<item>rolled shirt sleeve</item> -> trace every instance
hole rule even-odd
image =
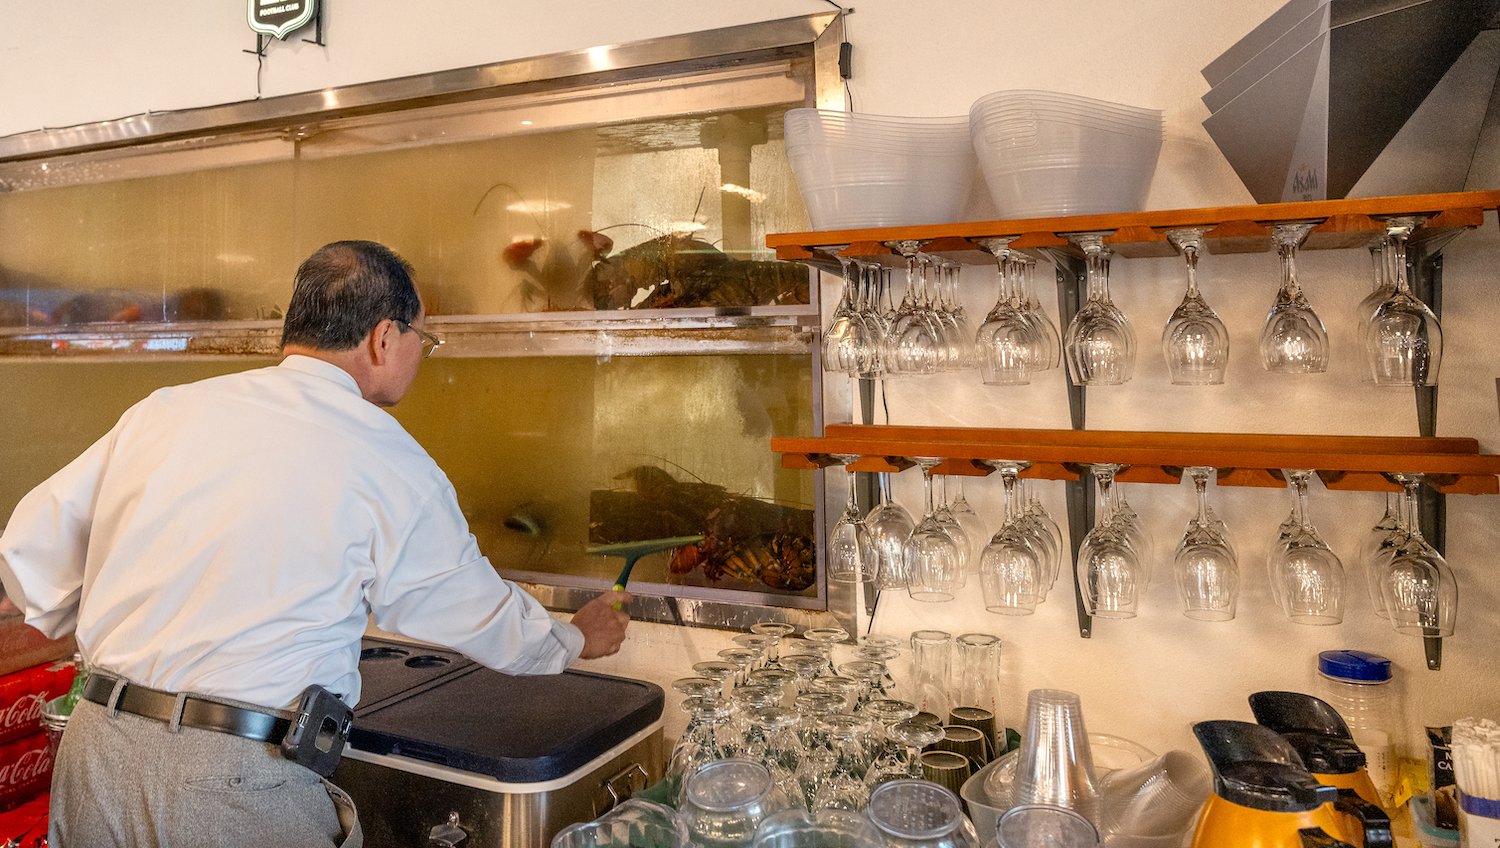
[[[409,524],[393,542],[388,555],[376,554],[376,573],[365,592],[377,627],[419,640],[447,646],[495,670],[515,674],[546,674],[560,672],[580,656],[583,648],[583,634],[573,625],[553,618],[541,603],[515,584],[500,577],[488,559],[482,555],[463,515],[451,484],[445,480],[414,514]]]

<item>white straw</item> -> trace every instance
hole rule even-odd
[[[1465,795],[1500,801],[1500,724],[1488,719],[1463,718],[1454,722],[1451,740],[1451,752],[1457,786]]]

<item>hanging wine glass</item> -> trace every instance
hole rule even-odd
[[[1073,318],[1066,331],[1064,345],[1070,376],[1076,385],[1118,385],[1126,382],[1132,377],[1135,354],[1135,339],[1133,330],[1127,318],[1111,301],[1109,291],[1109,258],[1113,253],[1103,245],[1104,233],[1076,234],[1069,237],[1085,254],[1088,292],[1087,301]]]
[[[918,255],[921,242],[913,240],[902,240],[889,244],[906,259],[906,291],[890,322],[887,340],[885,370],[888,376],[901,376],[937,373],[940,369],[941,340],[921,299]]]
[[[1045,601],[1047,593],[1054,584],[1060,572],[1060,567],[1063,557],[1064,540],[1059,526],[1046,510],[1030,481],[1022,480],[1022,488],[1025,493],[1026,507],[1023,517],[1023,524],[1037,541],[1037,547],[1044,552],[1044,564],[1047,570],[1043,582],[1040,601]]]
[[[914,460],[922,469],[925,489],[926,513],[907,541],[904,549],[906,569],[909,577],[908,592],[915,601],[938,602],[952,600],[957,589],[963,585],[964,575],[959,550],[953,539],[937,520],[931,470],[941,462],[940,458],[921,457]]]
[[[1262,330],[1260,341],[1260,350],[1263,367],[1268,371],[1290,374],[1322,373],[1327,370],[1329,349],[1326,330],[1320,318],[1316,315],[1297,281],[1295,263],[1297,249],[1317,222],[1278,223],[1273,227],[1272,236],[1277,246],[1282,270],[1282,283]]]
[[[1387,386],[1437,386],[1443,348],[1442,330],[1437,317],[1430,308],[1411,293],[1406,264],[1406,240],[1423,219],[1416,217],[1399,217],[1387,220],[1388,266],[1393,274],[1394,290],[1369,317],[1365,333],[1367,359],[1375,384]]]
[[[1103,618],[1133,618],[1137,614],[1141,590],[1145,583],[1138,551],[1132,545],[1113,507],[1112,491],[1115,475],[1121,467],[1116,465],[1093,465],[1092,469],[1099,492],[1099,505],[1094,526],[1085,537],[1078,555],[1078,579],[1083,592],[1086,610],[1092,616]]]
[[[831,457],[845,466],[848,476],[849,496],[845,510],[830,532],[826,569],[829,579],[836,582],[851,583],[861,582],[873,578],[877,564],[876,552],[864,519],[864,514],[857,502],[854,472],[847,469],[859,456],[839,454]]]
[[[998,292],[996,303],[977,332],[975,346],[982,379],[986,385],[1024,385],[1029,383],[1029,376],[1040,356],[1037,346],[1045,341],[1037,335],[1036,327],[1024,315],[1014,287],[1014,265],[1010,260],[1009,243],[1017,237],[995,237],[978,240],[978,244],[994,256],[997,264]]]
[[[889,338],[889,318],[885,308],[889,298],[889,270],[877,264],[869,263],[855,263],[859,266],[860,288],[856,303],[855,317],[864,325],[863,335],[865,346],[860,353],[864,368],[858,376],[868,379],[883,377],[888,356],[887,346]]]
[[[1379,521],[1372,526],[1361,545],[1358,555],[1367,577],[1367,585],[1376,616],[1388,620],[1389,614],[1380,588],[1386,565],[1391,559],[1397,546],[1407,534],[1405,519],[1406,510],[1398,495],[1387,492],[1385,512]]]
[[[875,558],[875,588],[880,589],[894,589],[907,590],[910,576],[905,561],[905,545],[916,525],[908,511],[893,500],[890,491],[891,482],[889,473],[880,473],[879,478],[880,502],[865,519]]]
[[[964,496],[963,476],[952,476],[952,481],[958,495],[947,505],[948,511],[957,521],[962,528],[971,545],[971,555],[968,559],[972,566],[971,570],[977,569],[977,547],[988,536],[984,522]],[[949,478],[944,477],[945,493]]]
[[[1198,512],[1189,522],[1178,547],[1174,563],[1185,614],[1188,618],[1207,621],[1229,621],[1235,617],[1239,585],[1239,573],[1237,555],[1228,536],[1220,531],[1220,524],[1208,506],[1206,483],[1215,470],[1208,467],[1188,467],[1183,470],[1193,481]]]
[[[944,330],[944,337],[950,349],[948,353],[950,370],[960,370],[973,367],[975,363],[975,331],[968,321],[965,311],[957,298],[957,282],[961,267],[957,262],[934,258],[936,299],[935,307],[936,315]]]
[[[1187,288],[1182,301],[1170,317],[1162,332],[1162,346],[1172,383],[1176,385],[1218,385],[1224,382],[1229,356],[1229,337],[1223,321],[1200,295],[1197,278],[1198,257],[1204,245],[1205,228],[1173,229],[1167,233],[1168,240],[1182,253],[1187,266]]]
[[[1284,613],[1295,623],[1314,625],[1328,625],[1340,623],[1343,616],[1345,588],[1345,577],[1342,563],[1320,536],[1308,517],[1306,508],[1308,483],[1311,473],[1305,469],[1285,472],[1293,495],[1293,526],[1273,549],[1270,559],[1273,591]]]
[[[1058,328],[1047,313],[1035,293],[1033,279],[1036,260],[1020,251],[1012,251],[1010,257],[1020,265],[1019,279],[1020,293],[1023,315],[1035,328],[1041,338],[1040,357],[1033,365],[1033,370],[1048,370],[1056,368],[1060,363],[1062,344]]]
[[[1393,557],[1385,567],[1381,587],[1384,604],[1392,624],[1399,633],[1424,637],[1445,637],[1454,635],[1458,603],[1458,587],[1455,573],[1441,554],[1423,538],[1417,512],[1417,491],[1421,483],[1421,474],[1393,474],[1393,478],[1404,486],[1406,494],[1408,536],[1396,547]]]
[[[947,496],[948,475],[941,475],[941,495],[935,515],[939,523],[953,540],[959,552],[961,571],[966,575],[970,564],[974,561],[977,545],[980,540],[970,536],[967,530],[959,520],[950,507]],[[961,576],[958,588],[962,588],[966,580],[965,576]]]
[[[1000,473],[1005,493],[1005,516],[1002,525],[984,549],[980,558],[981,585],[986,611],[1007,615],[1024,615],[1033,613],[1042,595],[1042,586],[1046,568],[1020,523],[1025,509],[1018,501],[1017,482],[1019,473],[1028,463],[995,461],[988,463]]]
[[[843,284],[838,303],[823,334],[822,355],[823,371],[831,373],[858,373],[860,364],[858,360],[859,335],[864,327],[856,316],[855,283],[851,274],[851,267],[857,275],[858,270],[848,258],[838,256]]]

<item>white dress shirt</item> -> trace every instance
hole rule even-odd
[[[73,630],[87,662],[159,690],[202,693],[273,707],[290,706],[308,684],[319,683],[355,702],[359,698],[359,642],[371,618],[381,629],[452,648],[494,669],[514,673],[556,673],[583,650],[581,631],[552,617],[534,598],[496,573],[470,533],[451,484],[427,453],[387,412],[363,399],[352,376],[330,362],[293,355],[279,365],[158,390],[126,412],[110,432],[20,502],[0,538],[0,580],[29,623],[55,639]]]

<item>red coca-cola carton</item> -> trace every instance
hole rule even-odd
[[[26,802],[50,788],[53,760],[48,739],[44,734],[36,734],[21,739],[0,745],[0,811],[12,809]]]
[[[71,662],[42,664],[0,676],[0,743],[42,732],[40,717],[43,703],[68,693],[74,679],[75,669]]]
[[[43,792],[13,809],[5,812],[0,812],[0,845],[14,844],[25,846],[32,846],[36,838],[46,836],[48,829],[48,818],[50,807],[50,793]]]

